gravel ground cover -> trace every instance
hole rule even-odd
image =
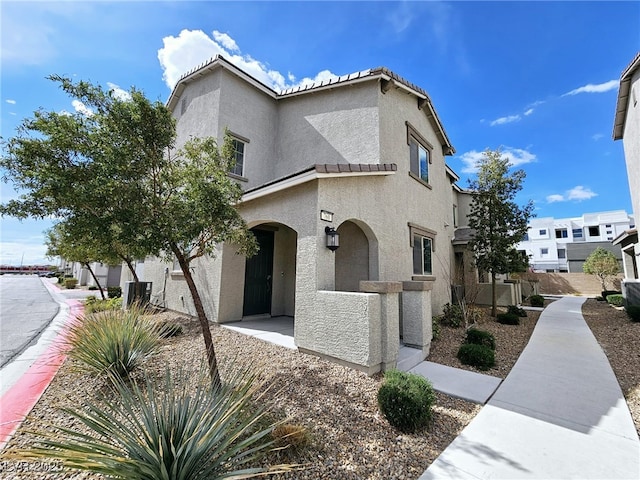
[[[383,378],[379,375],[372,377],[312,356],[306,355],[213,325],[212,330],[222,372],[232,362],[247,362],[259,370],[262,377],[272,386],[265,400],[270,402],[273,418],[288,418],[291,423],[304,426],[309,433],[310,444],[294,454],[285,452],[269,459],[270,463],[293,462],[306,464],[304,470],[276,476],[285,479],[416,479],[480,411],[479,405],[437,393],[433,422],[428,428],[415,434],[403,434],[391,427],[377,409],[376,394]],[[104,392],[105,382],[76,372],[72,362],[67,361],[10,443],[8,448],[28,446],[33,440],[27,431],[42,428],[51,423],[72,426],[71,418],[59,412],[61,407],[79,406],[86,401],[93,401]],[[618,342],[625,343],[632,336],[636,344],[629,349],[626,360],[628,367],[616,367],[617,360],[610,360],[625,391],[629,390],[635,406],[634,420],[638,423],[640,355],[639,326],[619,318],[620,326],[608,329],[610,317],[621,313],[606,305],[590,301],[585,307],[585,317],[589,323],[602,324],[602,334],[610,341],[602,348],[618,352]],[[158,314],[158,319],[178,320],[184,327],[183,335],[163,341],[162,351],[146,364],[145,369],[152,375],[162,376],[165,366],[197,369],[205,354],[198,321],[169,312]],[[485,373],[504,378],[512,367],[530,337],[539,314],[530,311],[519,326],[501,325],[484,315],[477,327],[490,331],[496,338],[496,366]],[[55,463],[36,465],[36,469],[0,458],[0,478],[98,479],[102,476],[73,472],[58,472]],[[459,363],[456,354],[464,336],[463,330],[443,327],[440,338],[433,343],[429,360],[460,368],[474,370]]]
[[[609,306],[606,302],[588,299],[583,306],[582,312],[583,316],[607,357],[620,385],[628,405],[637,430],[640,436],[640,323],[633,323],[622,308]]]

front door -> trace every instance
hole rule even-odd
[[[243,316],[271,313],[272,284],[274,241],[274,232],[261,230],[251,230],[256,238],[260,248],[258,253],[254,256],[246,260],[243,313]]]

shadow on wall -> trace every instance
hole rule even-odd
[[[536,273],[535,275],[539,281],[539,286],[540,294],[555,295],[583,295],[598,296],[601,294],[602,288],[599,278],[594,275],[590,275],[583,273]],[[607,288],[616,290],[620,290],[620,283],[623,276],[618,276],[612,282],[608,282]]]

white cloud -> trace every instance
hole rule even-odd
[[[590,189],[580,185],[577,186],[567,191],[563,194],[553,194],[546,197],[547,202],[550,203],[572,201],[582,202],[580,201],[588,200],[598,195]]]
[[[231,51],[239,51],[239,48],[235,41],[228,34],[224,33],[214,30],[213,35],[215,41],[222,45],[226,50]]]
[[[547,196],[546,199],[548,203],[561,202],[565,200],[564,196],[559,194],[554,194]]]
[[[595,141],[597,141],[604,137],[604,135],[600,133],[599,133],[592,135],[591,139],[592,138]]]
[[[507,158],[513,167],[535,162],[537,160],[536,155],[526,150],[509,147],[504,147],[500,149],[502,157]],[[478,168],[478,163],[484,157],[484,152],[473,150],[460,155],[459,159],[465,164],[462,170],[463,173],[476,173]]]
[[[8,99],[7,98],[6,103],[14,105],[16,104],[16,101],[12,99]]]
[[[74,107],[75,111],[82,114],[86,116],[91,116],[93,115],[93,111],[84,105],[85,104],[78,100],[73,100],[72,103],[73,108]]]
[[[521,119],[520,115],[513,115],[509,116],[501,117],[497,119],[492,121],[490,124],[492,126],[505,124],[519,121]]]
[[[576,95],[582,93],[603,93],[612,90],[617,89],[619,84],[619,80],[611,80],[605,83],[597,84],[589,84],[570,91],[562,95],[563,96]]]
[[[524,115],[527,116],[531,115],[534,111],[534,109],[532,108],[530,108],[524,112]]]
[[[598,195],[590,189],[582,186],[576,186],[567,192],[567,196],[568,200],[574,200],[581,201],[590,199]]]
[[[127,101],[131,100],[131,96],[129,92],[121,88],[117,85],[107,81],[107,85],[112,96],[122,101]]]
[[[336,77],[333,73],[327,70],[318,73],[313,79],[305,78],[297,83],[293,83],[295,78],[291,73],[287,73],[288,83],[284,75],[277,71],[269,69],[265,64],[247,55],[243,55],[236,43],[229,35],[214,31],[212,38],[200,30],[191,30],[183,29],[177,37],[171,36],[163,38],[164,47],[158,50],[158,58],[164,72],[162,77],[171,90],[182,75],[204,63],[216,55],[220,55],[250,75],[272,88],[279,90]]]

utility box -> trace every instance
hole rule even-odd
[[[123,294],[123,307],[126,308],[132,305],[133,303],[138,302],[142,305],[147,305],[150,301],[152,286],[152,282],[137,282],[129,281],[125,283],[125,288]]]

